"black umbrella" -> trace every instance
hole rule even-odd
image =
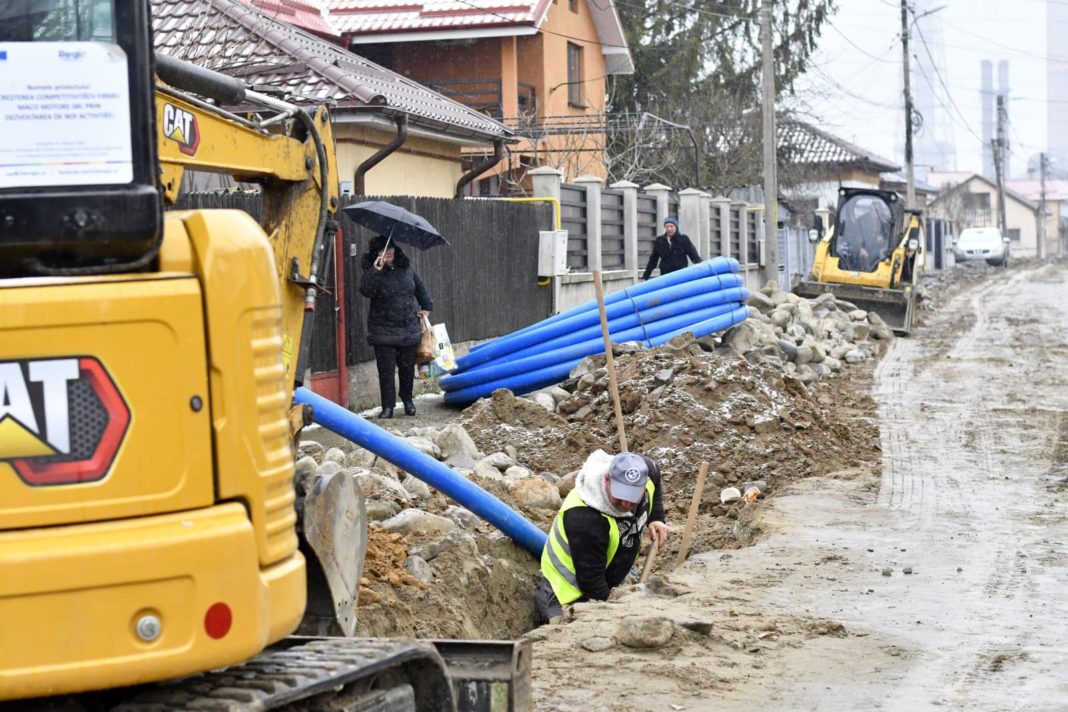
[[[450,243],[425,219],[401,207],[382,201],[366,201],[343,207],[343,212],[355,222],[379,234],[387,236],[386,249],[391,240],[410,245],[422,250],[438,245]]]

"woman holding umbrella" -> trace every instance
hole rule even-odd
[[[432,310],[433,303],[424,283],[402,250],[385,236],[379,235],[370,241],[369,248],[362,258],[363,273],[359,287],[361,294],[370,299],[367,323],[367,341],[375,350],[382,408],[379,418],[392,418],[396,400],[394,373],[399,373],[399,390],[405,413],[410,416],[417,414],[413,394],[416,354],[421,335],[420,319]]]

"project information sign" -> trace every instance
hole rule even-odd
[[[127,57],[117,44],[93,42],[0,42],[0,188],[120,184],[132,182],[133,173]]]

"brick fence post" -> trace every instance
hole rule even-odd
[[[700,224],[700,203],[702,192],[696,189],[691,188],[679,191],[679,231],[690,236],[699,254],[703,255],[707,253],[707,240],[702,247],[702,232]]]

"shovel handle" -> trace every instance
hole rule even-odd
[[[646,581],[651,573],[658,551],[658,547],[655,541],[653,541],[650,546],[645,564],[638,583],[642,583]]]
[[[676,565],[681,565],[685,561],[691,541],[692,536],[700,503],[703,493],[705,482],[710,466],[707,461],[702,461],[700,467],[693,497],[690,506],[686,526],[684,531],[683,538],[676,562]]]

